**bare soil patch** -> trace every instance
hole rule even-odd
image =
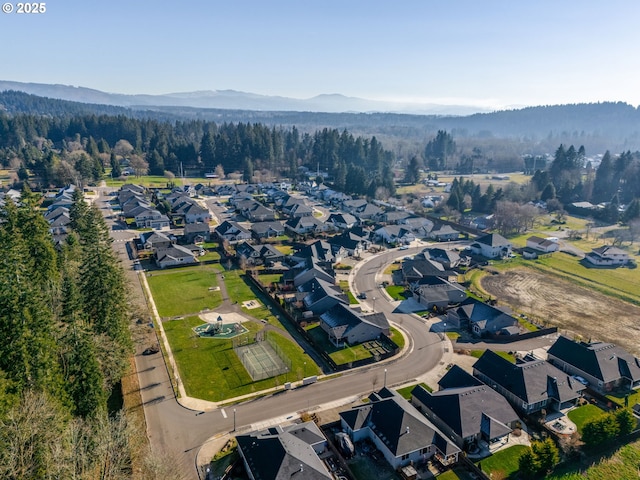
[[[586,340],[597,340],[615,343],[636,354],[640,353],[640,307],[636,306],[589,289],[575,285],[559,278],[532,270],[518,268],[481,278],[481,287],[489,294],[518,311],[544,321],[563,330],[568,330],[580,335]]]

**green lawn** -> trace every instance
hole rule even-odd
[[[293,247],[290,245],[275,245],[275,248],[280,252],[285,255],[291,255],[293,252]]]
[[[282,278],[282,274],[259,274],[258,277],[259,281],[264,285],[268,287],[269,286],[273,283],[278,283],[280,282]]]
[[[411,393],[414,388],[418,385],[422,386],[424,388],[429,392],[433,392],[433,390],[430,386],[425,383],[421,383],[419,384],[415,384],[404,387],[396,390],[402,397],[408,400],[412,399],[411,398]]]
[[[161,317],[172,317],[197,313],[207,308],[214,309],[222,303],[221,291],[210,291],[209,288],[217,286],[216,269],[211,266],[202,265],[162,271],[155,271],[147,274],[147,280],[157,308]]]
[[[312,337],[318,348],[327,352],[334,362],[338,365],[343,365],[355,361],[372,357],[371,353],[361,345],[357,345],[352,347],[344,347],[338,348],[330,342],[325,331],[317,324],[307,329],[307,333]]]
[[[350,304],[359,304],[359,302],[358,301],[350,290],[348,281],[346,280],[342,280],[338,282],[341,289],[347,296]]]
[[[302,350],[297,344],[274,332],[269,333],[286,357],[291,360],[292,371],[276,377],[256,382],[253,381],[233,350],[232,341],[198,337],[192,329],[204,322],[197,317],[189,317],[185,319],[166,321],[163,325],[178,367],[187,395],[211,401],[220,401],[242,395],[248,394],[281,385],[288,381],[300,380],[306,368],[306,375],[315,374],[318,370],[314,362]],[[261,329],[262,325],[252,322],[243,323],[252,333]]]
[[[623,393],[617,394],[608,394],[607,397],[608,398],[621,406],[625,407],[625,401],[626,393],[622,394]],[[629,394],[628,399],[628,406],[631,407],[637,403],[640,403],[640,392],[634,391],[633,393]]]
[[[403,300],[407,299],[410,295],[406,293],[405,287],[401,285],[390,285],[385,288],[388,294],[395,300]]]
[[[393,342],[401,349],[404,347],[405,343],[405,339],[401,332],[395,328],[394,327],[390,327],[390,333],[391,333],[390,337]]]
[[[515,357],[511,354],[507,352],[503,351],[495,350],[494,353],[512,363],[515,363]],[[480,358],[485,351],[486,350],[471,350],[469,355],[475,358]]]
[[[567,415],[572,422],[576,424],[577,430],[581,435],[584,424],[588,421],[598,417],[605,413],[603,409],[591,404],[587,404],[576,408],[569,411]]]
[[[493,477],[500,478],[509,478],[518,471],[518,461],[520,456],[525,452],[528,447],[521,445],[514,445],[498,452],[476,463],[484,472],[492,474]]]

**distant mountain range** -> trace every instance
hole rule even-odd
[[[171,93],[160,95],[137,94],[131,95],[104,92],[89,88],[55,84],[28,83],[0,80],[0,91],[13,90],[50,98],[86,103],[131,107],[185,107],[264,111],[290,111],[340,113],[345,112],[389,112],[428,115],[465,115],[491,111],[485,108],[469,105],[448,105],[378,101],[346,96],[339,94],[323,94],[307,99],[300,99],[278,96],[269,96],[231,90],[202,91]]]

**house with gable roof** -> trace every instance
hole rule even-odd
[[[496,233],[492,233],[480,237],[473,243],[470,246],[471,251],[475,254],[484,256],[491,259],[508,257],[512,252],[512,243],[502,236]]]
[[[490,444],[501,440],[506,437],[517,427],[521,424],[519,417],[507,400],[503,396],[468,373],[455,364],[445,375],[438,384],[448,386],[431,393],[418,384],[411,392],[411,403],[462,449],[466,449],[482,440]]]
[[[388,320],[383,313],[377,313],[366,315],[361,312],[340,302],[320,316],[321,321],[320,326],[327,334],[331,342],[337,346],[342,346],[346,344],[353,345],[361,343],[379,338],[381,334],[390,335],[390,325]]]
[[[457,462],[460,449],[440,430],[411,404],[397,393],[384,387],[377,392],[370,394],[368,403],[340,413],[341,426],[355,443],[367,439],[373,443],[394,470],[413,463],[421,462],[432,457],[444,465],[451,465]]]
[[[349,306],[349,301],[348,297],[341,289],[332,282],[327,281],[321,277],[313,277],[308,281],[297,287],[298,292],[304,295],[302,301],[305,309],[312,312],[317,316],[322,314],[336,305],[341,303]]]
[[[238,451],[243,461],[247,474],[251,480],[289,480],[298,478],[308,480],[332,480],[333,477],[319,456],[327,450],[327,440],[313,421],[285,426],[277,426],[268,428],[264,430],[236,436]]]
[[[611,246],[600,246],[602,247],[595,248],[585,256],[585,260],[593,265],[600,266],[614,266],[614,267],[626,265],[630,262],[630,258],[627,252],[619,248]]]
[[[165,248],[159,248],[154,251],[154,259],[157,266],[162,269],[174,266],[180,266],[194,264],[198,262],[196,254],[189,247],[173,244]]]
[[[236,222],[234,221],[227,220],[215,227],[214,232],[220,240],[225,240],[232,244],[251,239],[252,237],[251,232]]]
[[[468,298],[458,306],[447,311],[447,323],[460,329],[468,329],[475,337],[483,337],[501,335],[516,335],[520,332],[518,320],[509,314],[504,310],[490,305],[472,298]]]
[[[609,392],[616,389],[634,390],[640,388],[640,360],[622,348],[612,343],[596,342],[576,342],[561,335],[548,350],[548,361],[564,372],[584,378],[592,388],[601,392]]]
[[[507,398],[514,408],[526,414],[536,413],[543,409],[560,411],[573,405],[581,396],[586,387],[569,375],[548,362],[528,356],[517,360],[515,364],[490,350],[486,350],[473,366],[473,375]]]

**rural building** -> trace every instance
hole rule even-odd
[[[546,238],[542,238],[537,236],[532,236],[527,239],[526,244],[527,247],[535,250],[542,253],[550,253],[559,250],[559,243],[550,239]]]
[[[608,246],[603,246],[601,247],[595,248],[585,256],[585,260],[590,263],[597,266],[615,266],[613,267],[622,266],[628,264],[630,260],[628,253],[625,251],[616,247]]]

